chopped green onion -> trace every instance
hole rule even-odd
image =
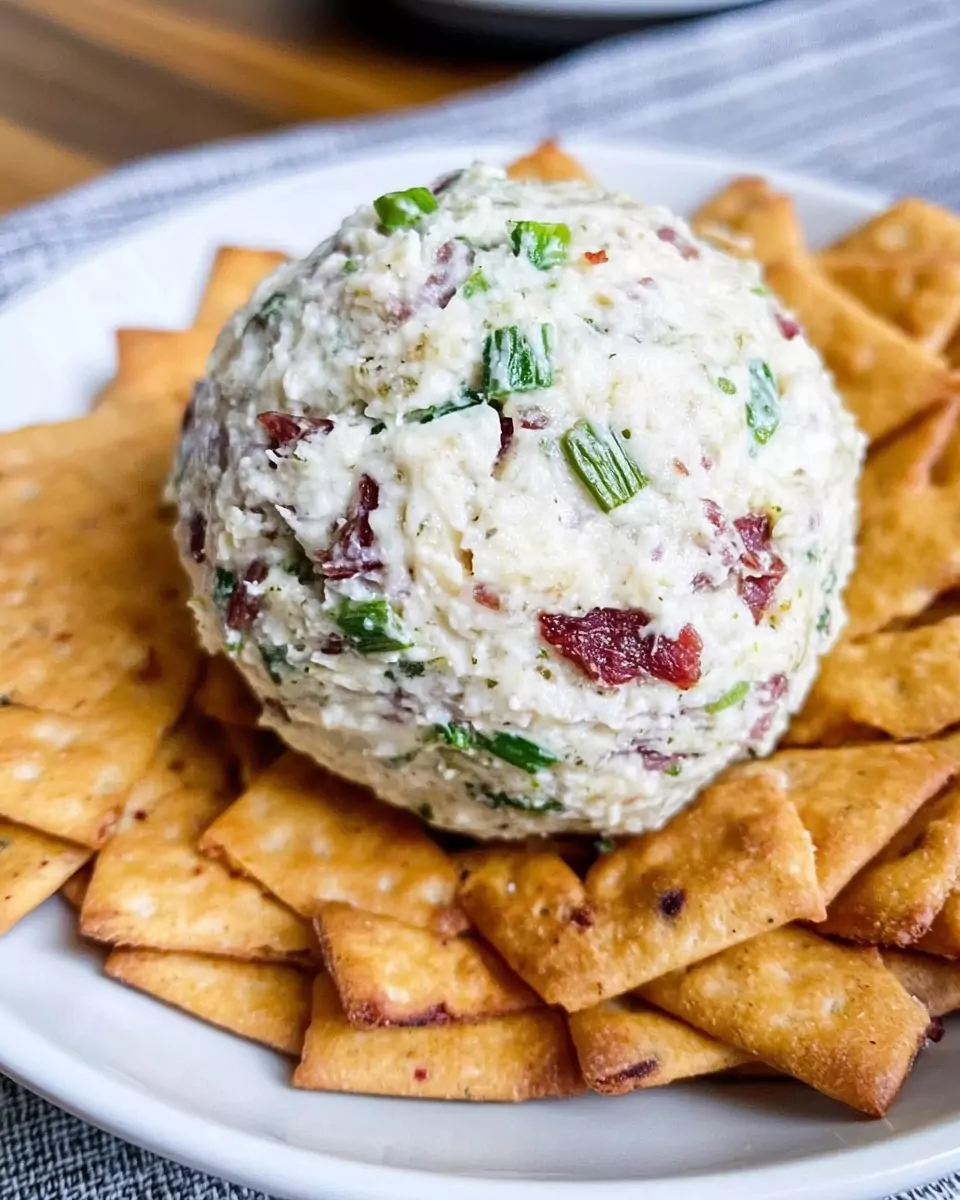
[[[682,765],[679,763],[675,763],[665,769],[664,773],[669,776],[676,777],[680,775],[682,771]]]
[[[534,814],[563,811],[563,805],[559,800],[552,798],[518,797],[494,791],[486,787],[480,787],[480,791],[489,807],[493,809],[509,808]]]
[[[498,732],[489,737],[482,735],[477,735],[478,744],[499,758],[529,773],[533,774],[554,764],[557,760],[557,756],[533,742],[519,735],[503,732]]]
[[[511,223],[511,240],[515,256],[525,256],[533,266],[540,270],[546,270],[561,264],[566,260],[571,237],[570,228],[564,223],[543,223],[535,221],[524,220]]]
[[[729,378],[723,377],[719,377],[717,380],[717,384],[721,391],[728,395],[736,393],[737,389],[734,383]]]
[[[499,398],[514,392],[525,392],[552,386],[554,377],[552,358],[553,326],[546,324],[538,326],[529,339],[516,325],[498,328],[487,335],[483,349],[483,391],[488,397]]]
[[[372,436],[380,434],[386,429],[386,424],[382,421],[375,421],[370,430]]]
[[[620,434],[611,429],[601,432],[587,420],[581,420],[560,437],[560,444],[569,465],[603,510],[608,512],[632,499],[649,481],[629,453]]]
[[[277,684],[283,683],[283,678],[278,669],[279,665],[288,665],[287,646],[261,643],[259,647],[260,653],[270,679]]]
[[[461,291],[462,295],[468,299],[477,294],[486,292],[490,290],[490,285],[483,272],[482,268],[477,268],[465,281],[462,286]]]
[[[406,649],[413,644],[403,627],[399,617],[385,598],[365,600],[344,599],[336,615],[337,623],[352,645],[359,653],[367,654]]]
[[[475,732],[469,724],[454,722],[443,724],[434,725],[434,733],[447,744],[458,750],[466,750],[475,748],[477,744]]]
[[[398,229],[411,227],[420,221],[424,215],[436,211],[438,204],[430,189],[422,187],[415,187],[407,190],[387,193],[374,200],[374,208],[384,231],[391,232]]]
[[[434,818],[434,811],[432,806],[428,803],[423,803],[418,806],[417,813],[426,821],[432,821]]]
[[[457,398],[434,406],[412,410],[405,414],[404,423],[412,423],[427,424],[441,417],[476,406],[484,402],[484,397],[479,393],[471,389],[464,387]]]
[[[282,312],[286,304],[288,297],[286,293],[277,291],[269,295],[254,316],[255,320],[262,324],[266,324],[271,318],[278,317]]]
[[[762,445],[769,441],[778,427],[780,418],[780,400],[776,381],[767,363],[759,359],[751,359],[748,365],[750,389],[749,399],[746,406],[747,423],[752,431],[755,441]]]
[[[736,704],[745,698],[750,689],[750,685],[745,681],[740,681],[727,692],[716,700],[705,705],[705,712],[715,714]]]
[[[831,617],[829,608],[825,608],[820,614],[817,621],[816,628],[817,632],[822,633],[829,633],[831,624]]]
[[[236,586],[237,579],[234,573],[218,566],[215,571],[215,577],[212,597],[215,604],[222,606],[228,602]]]
[[[763,296],[769,295],[769,288],[762,285],[757,285],[751,288],[751,292],[756,295]]]
[[[423,676],[425,672],[425,663],[417,661],[409,661],[403,660],[397,663],[397,668],[404,677],[413,678]]]
[[[353,258],[346,258],[341,269],[344,274],[349,274],[354,273],[359,270],[359,264]]]

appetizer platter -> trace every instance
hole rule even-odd
[[[786,1112],[803,1084],[865,1116],[885,1117],[960,1005],[960,770],[956,527],[960,399],[960,218],[919,200],[902,200],[814,251],[788,191],[757,176],[734,177],[685,218],[604,189],[578,160],[551,142],[501,168],[495,161],[370,197],[328,242],[300,261],[272,249],[221,248],[189,329],[120,329],[115,377],[93,395],[89,415],[0,434],[6,632],[0,657],[0,929],[15,939],[41,904],[70,905],[83,942],[102,947],[105,976],[289,1058],[296,1089],[429,1100],[516,1101],[623,1095],[705,1078],[729,1095],[766,1079]]]

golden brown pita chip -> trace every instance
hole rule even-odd
[[[92,863],[88,862],[65,881],[59,891],[72,907],[79,910],[83,903],[92,873]]]
[[[256,730],[230,725],[222,725],[222,730],[229,748],[242,789],[248,788],[261,772],[277,759],[283,751],[283,747],[278,738],[270,730]]]
[[[899,950],[884,949],[881,953],[884,964],[898,979],[905,989],[925,1006],[932,1017],[938,1017],[960,1009],[960,965],[934,957],[928,954]]]
[[[913,949],[932,955],[953,959],[960,958],[960,890],[954,890],[947,898],[943,906],[936,916],[928,932],[914,944]]]
[[[226,246],[217,251],[195,318],[195,325],[206,330],[217,331],[235,312],[246,304],[258,284],[287,260],[288,256],[278,251]]]
[[[542,1005],[538,997],[483,942],[467,937],[450,938],[385,917],[359,911],[345,904],[335,903],[322,905],[315,923],[324,959],[351,1024],[371,1027],[395,1025],[420,1026],[493,1017]]]
[[[95,402],[97,411],[121,409],[126,406],[141,414],[152,405],[165,405],[178,416],[190,400],[195,384],[204,374],[207,359],[212,349],[215,331],[206,329],[175,331],[144,329],[120,329],[117,333],[117,375],[97,396]]]
[[[104,475],[108,474],[103,458],[114,464],[123,460],[105,454],[105,450],[124,440],[142,434],[145,424],[143,412],[107,408],[93,414],[65,421],[30,425],[0,434],[0,476],[41,465],[69,461],[72,469],[79,461],[89,468],[99,466]],[[171,444],[179,425],[179,415],[172,406],[148,408],[152,420],[145,422],[158,440],[166,439],[166,444]]]
[[[101,705],[100,713],[78,719],[11,705],[0,707],[0,817],[22,823],[54,836],[97,849],[110,836],[122,812],[128,792],[147,767],[161,730],[153,723],[142,719],[142,714],[122,703]]]
[[[357,1029],[348,1024],[332,982],[326,975],[315,980],[312,1019],[306,1037],[302,1061],[294,1076],[294,1086],[318,1090],[458,1100],[493,1101],[517,1101],[574,1095],[584,1090],[565,1019],[560,1013],[541,1008],[485,1021],[414,1029]]]
[[[183,789],[160,798],[149,813],[112,839],[98,857],[81,912],[81,933],[97,940],[127,946],[211,954],[266,961],[308,961],[313,957],[311,932],[306,923],[251,882],[231,875],[222,864],[202,857],[196,847],[201,830],[223,809],[223,799],[195,789]]]
[[[460,899],[469,917],[505,959],[546,1001],[576,1011],[632,989],[653,978],[793,919],[821,919],[823,903],[815,872],[813,846],[793,807],[767,772],[720,781],[704,791],[693,806],[674,818],[664,829],[633,840],[597,861],[583,884],[557,856],[483,849],[463,854]]]
[[[908,255],[934,257],[960,255],[960,218],[947,210],[917,198],[905,198],[858,227],[830,246],[828,253],[863,254],[890,256]]]
[[[925,1038],[930,1016],[885,967],[877,951],[838,945],[805,930],[789,926],[753,939],[702,962],[647,985],[642,991],[649,1000],[714,1037],[751,1053],[770,1065],[869,1115],[882,1116],[895,1098]]]
[[[858,424],[870,439],[877,439],[894,431],[925,409],[958,393],[957,383],[950,376],[942,360],[896,330],[821,275],[812,259],[797,258],[771,265],[766,276],[771,287],[800,319],[810,341],[821,352]]]
[[[881,517],[893,497],[908,497],[930,487],[934,469],[955,432],[960,411],[960,398],[936,406],[912,422],[901,431],[882,442],[871,452],[861,476],[859,493],[861,521],[865,524]]]
[[[817,875],[827,903],[869,862],[876,856],[927,800],[938,792],[957,768],[936,744],[882,744],[811,750],[781,751],[761,763],[737,770],[775,770],[782,773],[786,790],[815,846]]]
[[[948,362],[954,368],[960,369],[960,330],[959,328],[950,343],[946,348],[945,355]]]
[[[201,841],[202,852],[218,856],[256,880],[304,917],[316,916],[325,901],[343,901],[364,910],[397,918],[409,924],[455,933],[463,924],[453,907],[456,879],[453,864],[410,814],[381,803],[363,791],[323,772],[308,760],[288,752],[256,779],[250,789],[206,830]]]
[[[688,1025],[651,1007],[635,997],[622,997],[570,1014],[570,1030],[587,1087],[604,1094],[619,1095],[639,1089],[660,1086],[681,1079],[710,1074],[752,1061],[752,1057],[741,1050],[723,1044]]]
[[[754,257],[764,263],[771,263],[803,253],[803,233],[790,196],[774,189],[763,178],[748,176],[735,179],[696,211],[691,220],[691,226],[696,234],[732,253]]]
[[[312,978],[299,969],[281,965],[236,961],[204,955],[136,949],[111,951],[103,968],[109,976],[221,1028],[293,1056],[299,1056],[310,1017]]]
[[[261,709],[260,703],[236,668],[222,654],[205,660],[203,677],[195,697],[195,702],[200,711],[226,725],[254,729],[258,727]]]
[[[913,944],[927,932],[960,877],[960,785],[952,784],[922,807],[891,840],[881,853],[864,868],[831,903],[826,920],[820,926],[821,931],[855,941],[878,945],[905,946]]]
[[[851,724],[879,730],[898,740],[930,737],[960,720],[960,615],[914,629],[876,633],[855,642],[842,641],[823,659],[820,675],[804,707],[789,728],[785,740],[796,745],[833,744],[844,740]]]
[[[591,182],[592,177],[583,165],[560,148],[553,139],[544,140],[533,152],[516,160],[507,167],[507,173],[510,178],[554,182],[581,180]]]
[[[56,891],[90,856],[89,850],[0,819],[0,936]]]
[[[954,257],[836,252],[821,255],[817,263],[831,281],[852,295],[873,312],[934,353],[942,351],[960,321],[960,247]]]

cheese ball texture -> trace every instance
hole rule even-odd
[[[291,746],[440,826],[487,838],[551,832],[634,833],[661,825],[734,759],[768,752],[805,696],[844,619],[840,594],[851,568],[862,440],[813,348],[763,285],[760,268],[700,243],[674,213],[589,184],[517,182],[491,166],[477,165],[435,186],[387,194],[357,211],[317,251],[275,273],[223,330],[188,414],[173,481],[179,504],[178,536],[205,645],[229,653],[265,703],[266,719]]]

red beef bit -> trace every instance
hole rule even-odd
[[[689,471],[683,462],[676,458],[673,461],[674,470],[680,475],[685,476],[689,476]]]
[[[313,432],[330,433],[334,427],[333,421],[327,418],[315,417],[304,415],[292,415],[274,411],[258,413],[257,421],[267,433],[270,439],[269,448],[274,451],[293,445]]]
[[[625,1083],[630,1080],[642,1080],[655,1074],[661,1069],[657,1057],[652,1056],[610,1075],[604,1077],[602,1082],[603,1086],[602,1090],[618,1090]]]
[[[788,682],[787,675],[781,672],[773,675],[755,688],[755,693],[762,702],[772,704],[781,698],[787,692]]]
[[[335,634],[331,634],[320,644],[320,651],[325,654],[332,655],[338,655],[344,652],[346,648],[346,643],[343,638]]]
[[[716,586],[714,582],[708,574],[699,571],[692,579],[692,587],[695,592],[712,589]]]
[[[369,514],[377,509],[379,501],[379,486],[369,475],[364,474],[360,478],[355,496],[343,524],[336,533],[330,548],[318,557],[322,574],[329,579],[344,579],[380,569],[382,564],[373,548],[374,534],[369,521]]]
[[[430,189],[435,197],[442,194],[458,180],[463,173],[463,169],[458,169],[441,176],[432,184]]]
[[[229,600],[225,620],[228,628],[238,631],[244,631],[250,628],[260,611],[263,602],[260,596],[251,592],[248,585],[263,582],[268,572],[267,564],[261,560],[256,560],[247,569],[243,577],[235,586]]]
[[[674,246],[684,260],[690,260],[699,259],[700,255],[699,249],[685,239],[674,228],[665,226],[657,229],[657,237],[661,240]]]
[[[693,626],[685,625],[676,639],[641,632],[652,619],[641,609],[594,608],[582,616],[540,612],[539,619],[541,637],[594,680],[614,687],[635,680],[646,674],[685,690],[697,683],[700,677],[701,640]]]
[[[658,910],[664,917],[673,918],[680,913],[685,903],[686,898],[684,889],[675,888],[664,891],[658,898]]]
[[[429,1077],[429,1073],[427,1069],[422,1067],[417,1067],[414,1071],[414,1079],[418,1082],[425,1082]]]
[[[647,770],[663,772],[680,764],[684,756],[678,754],[668,755],[647,747],[641,746],[637,748],[642,760],[644,768]]]
[[[801,333],[800,326],[792,319],[776,311],[775,317],[781,333],[786,340],[792,340]]]
[[[191,518],[189,528],[189,552],[194,561],[198,563],[203,563],[206,557],[205,550],[206,529],[207,527],[205,518],[201,513],[195,512]]]
[[[757,743],[763,740],[769,732],[773,724],[776,714],[775,710],[771,708],[760,716],[754,723],[748,735],[748,744]]]
[[[930,1043],[937,1043],[941,1041],[944,1035],[944,1024],[941,1017],[934,1017],[927,1028],[925,1035],[926,1041]]]
[[[475,586],[473,590],[473,597],[476,602],[492,610],[497,611],[501,610],[501,600],[498,594],[486,585],[481,583]]]
[[[505,416],[498,412],[500,427],[500,444],[494,464],[494,472],[498,469],[508,454],[513,442],[515,427],[513,419]]]
[[[712,499],[703,499],[701,503],[707,518],[716,529],[721,530],[725,528],[725,523],[721,509]]]
[[[752,513],[733,521],[744,545],[744,551],[740,556],[741,571],[738,577],[738,592],[750,610],[756,624],[760,623],[786,570],[786,564],[771,548],[772,523],[768,514]]]
[[[435,255],[435,268],[426,279],[421,295],[424,304],[437,306],[442,309],[446,307],[468,275],[474,260],[474,250],[466,243],[460,240],[452,239],[440,246]]]
[[[550,423],[550,415],[543,409],[536,406],[524,408],[520,410],[520,424],[523,429],[534,430],[539,430],[548,427]]]
[[[583,254],[584,260],[593,265],[605,263],[609,261],[607,253],[604,249],[597,251],[588,251]]]

